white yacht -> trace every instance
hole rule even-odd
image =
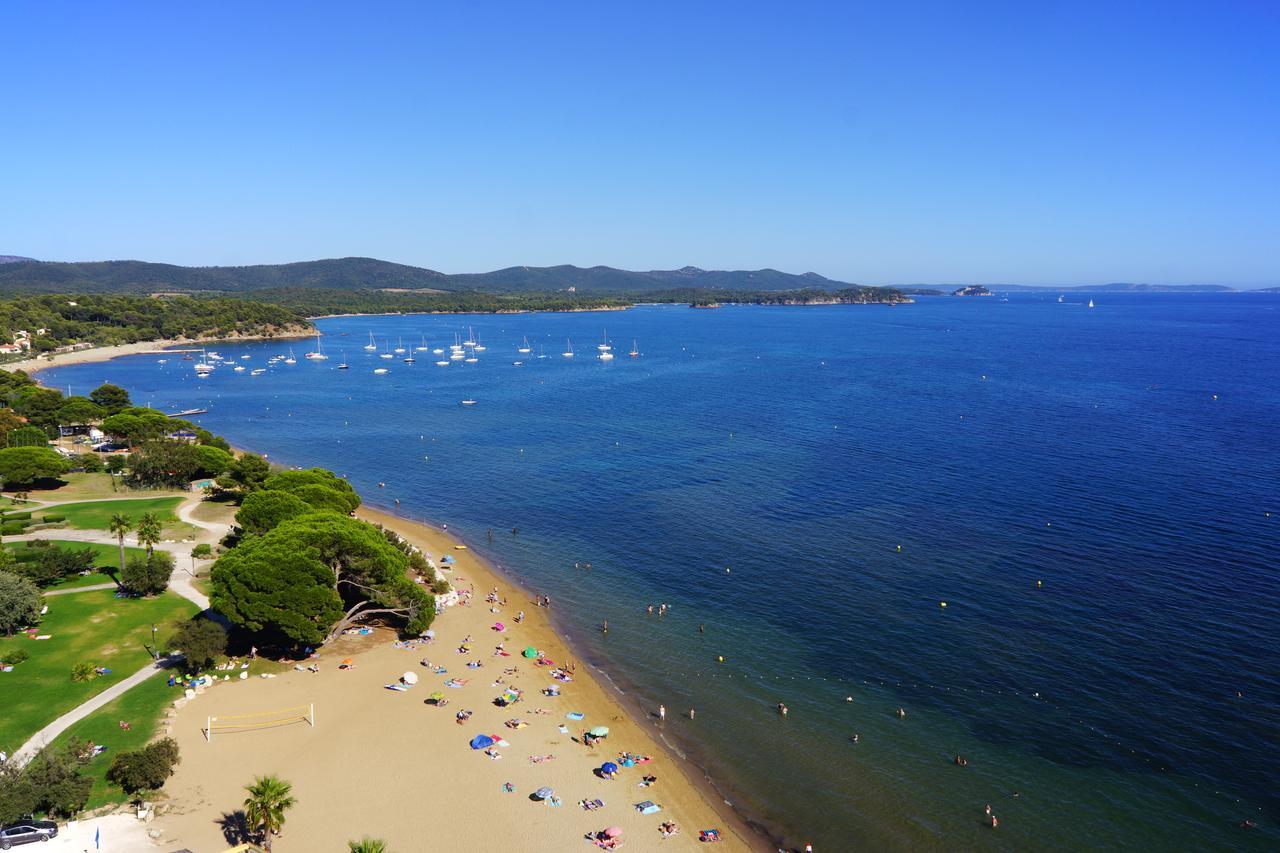
[[[474,399],[468,398],[461,401],[461,405],[467,406],[476,405],[477,401]]]
[[[291,348],[290,348],[288,353],[288,357],[283,360],[286,364],[292,365],[296,364],[296,358],[295,358]]]
[[[369,352],[373,352],[377,350],[377,346],[373,335],[371,331],[369,334],[369,343],[362,348]]]
[[[394,350],[394,354],[402,355],[406,352],[406,348],[403,345],[403,339],[400,337],[398,345]]]
[[[597,349],[602,352],[606,352],[612,349],[608,343],[607,334],[607,330],[605,330],[602,337],[602,343],[597,345]]]
[[[528,341],[527,336],[523,340],[521,345],[518,349],[519,354],[528,354],[532,351]]]
[[[425,340],[425,336],[423,335],[421,345],[415,348],[415,351],[420,352],[428,352],[429,348]]]
[[[384,375],[389,372],[387,368],[377,368],[372,371],[376,375]]]
[[[566,358],[574,358],[574,353],[572,347],[571,340],[567,339],[567,350],[561,354]]]
[[[316,337],[316,349],[313,351],[305,353],[304,357],[309,360],[327,360],[328,356],[323,353],[323,352],[319,334]]]
[[[447,360],[439,360],[434,363],[438,366],[447,367],[451,363]]]

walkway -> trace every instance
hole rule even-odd
[[[193,542],[159,542],[155,547],[174,555],[175,569],[171,576],[169,589],[197,605],[203,613],[209,610],[210,600],[193,585],[194,578],[186,567],[192,564],[191,551],[200,543],[216,544],[228,531],[230,526],[200,521],[192,516],[202,497],[192,493],[177,509],[178,518],[202,531]],[[18,749],[10,760],[19,766],[72,725],[174,662],[175,656],[151,663],[68,712],[40,730]],[[109,532],[97,530],[72,530],[52,529],[5,537],[9,541],[21,541],[42,538],[69,541],[80,541],[117,546],[119,541]],[[115,583],[53,592],[45,595],[66,594],[94,589],[114,589]],[[210,615],[217,620],[225,624],[218,615]]]

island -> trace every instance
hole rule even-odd
[[[984,286],[980,285],[970,285],[958,288],[952,292],[952,296],[994,296],[993,292]]]

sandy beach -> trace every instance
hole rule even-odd
[[[30,374],[49,368],[108,361],[121,356],[144,354],[159,354],[172,348],[192,347],[223,342],[238,342],[256,340],[294,340],[313,336],[312,331],[267,336],[259,335],[181,340],[159,340],[84,349],[75,351],[56,353],[51,356],[32,357],[2,365],[2,369],[12,371],[23,371]]]
[[[343,851],[347,841],[367,835],[384,839],[391,849],[544,850],[595,849],[584,837],[607,827],[620,827],[628,850],[700,848],[697,831],[714,827],[722,832],[721,850],[771,849],[725,810],[716,810],[709,789],[686,776],[687,767],[656,743],[657,719],[640,724],[579,663],[569,683],[554,682],[546,668],[520,655],[530,645],[561,666],[572,658],[532,595],[512,585],[442,532],[371,509],[361,509],[360,517],[392,527],[434,558],[451,553],[458,562],[447,576],[456,588],[476,590],[471,604],[449,608],[435,620],[435,642],[412,649],[397,647],[393,631],[342,637],[321,652],[318,673],[290,671],[275,678],[221,684],[190,701],[172,721],[183,759],[166,788],[170,811],[157,821],[167,844],[203,853],[228,847],[224,827],[244,801],[243,786],[256,775],[276,773],[292,782],[297,801],[276,851]],[[207,743],[203,731],[208,716],[246,714],[314,704],[316,727],[303,722],[239,733],[218,733]],[[623,751],[651,757],[653,761],[622,769],[617,780],[600,779],[593,771]],[[468,746],[481,733],[503,738],[511,745],[495,747],[500,760]],[[589,748],[580,742],[583,731],[601,725],[610,728],[609,738]],[[508,684],[523,690],[523,700],[505,709],[493,704]],[[385,688],[406,672],[418,674],[418,685],[402,693]],[[530,799],[541,786],[553,787],[561,806]],[[676,821],[681,832],[664,840],[658,827],[665,821]],[[642,814],[635,805],[648,800],[661,805],[660,813]],[[426,702],[437,690],[448,696],[447,708]],[[494,587],[507,604],[490,605],[483,599]],[[606,805],[588,812],[578,802],[598,799]],[[466,686],[446,690],[445,680],[464,679]],[[441,675],[422,665],[423,658],[448,671]],[[475,713],[460,725],[454,715],[465,709]],[[558,698],[540,693],[554,684],[561,688]],[[666,727],[685,709],[669,709]],[[528,724],[517,730],[504,724],[517,718]],[[473,638],[469,653],[458,652],[466,637]],[[355,668],[339,671],[338,664],[349,657]],[[658,777],[653,786],[640,785],[646,774]],[[494,655],[499,642],[511,656]]]

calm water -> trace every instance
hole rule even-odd
[[[726,308],[715,312],[656,306],[609,314],[361,317],[321,321],[331,361],[195,380],[187,362],[140,357],[50,371],[44,380],[82,394],[104,379],[132,388],[136,401],[171,410],[207,405],[206,426],[283,464],[322,465],[347,475],[369,502],[448,525],[554,602],[565,627],[639,702],[668,706],[668,727],[745,811],[817,849],[968,847],[1022,848],[1275,849],[1280,842],[1280,580],[1280,296],[1102,296],[1096,309],[1029,295],[1000,300],[932,298],[910,307]],[[413,366],[366,355],[367,336],[442,346],[471,324],[487,348],[477,364],[437,367],[427,352]],[[256,343],[218,348],[257,367],[285,345]],[[593,358],[605,326],[619,356],[609,364]],[[645,617],[646,603],[669,603],[667,617]],[[1002,820],[995,833],[984,825],[983,803]],[[570,335],[579,357],[560,357]],[[693,705],[698,720],[671,719]],[[535,353],[514,352],[527,335]],[[335,370],[343,350],[353,369]]]

